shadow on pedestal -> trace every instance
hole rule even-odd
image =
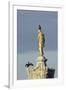
[[[48,68],[48,71],[47,78],[54,78],[55,70],[55,69],[50,68],[52,69]]]

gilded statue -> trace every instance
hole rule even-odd
[[[41,29],[41,26],[39,24],[38,31],[38,48],[39,56],[43,56],[44,52],[43,53],[43,49],[45,46],[45,36]]]

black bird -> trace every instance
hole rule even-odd
[[[46,56],[45,58],[44,56],[44,62],[48,61],[47,60]]]
[[[33,64],[29,62],[24,66],[28,68],[29,66],[33,66]]]
[[[39,29],[41,30],[41,25],[39,25],[38,28]]]
[[[45,56],[44,58],[44,62],[45,66],[47,66],[46,61],[47,63],[47,58]]]

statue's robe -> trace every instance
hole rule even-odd
[[[38,43],[39,55],[43,55],[43,49],[45,46],[45,38],[44,34],[40,31],[38,34]]]

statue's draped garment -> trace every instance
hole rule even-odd
[[[43,54],[43,49],[45,46],[45,38],[44,34],[40,31],[38,34],[38,44],[39,56],[43,56],[44,52]]]

